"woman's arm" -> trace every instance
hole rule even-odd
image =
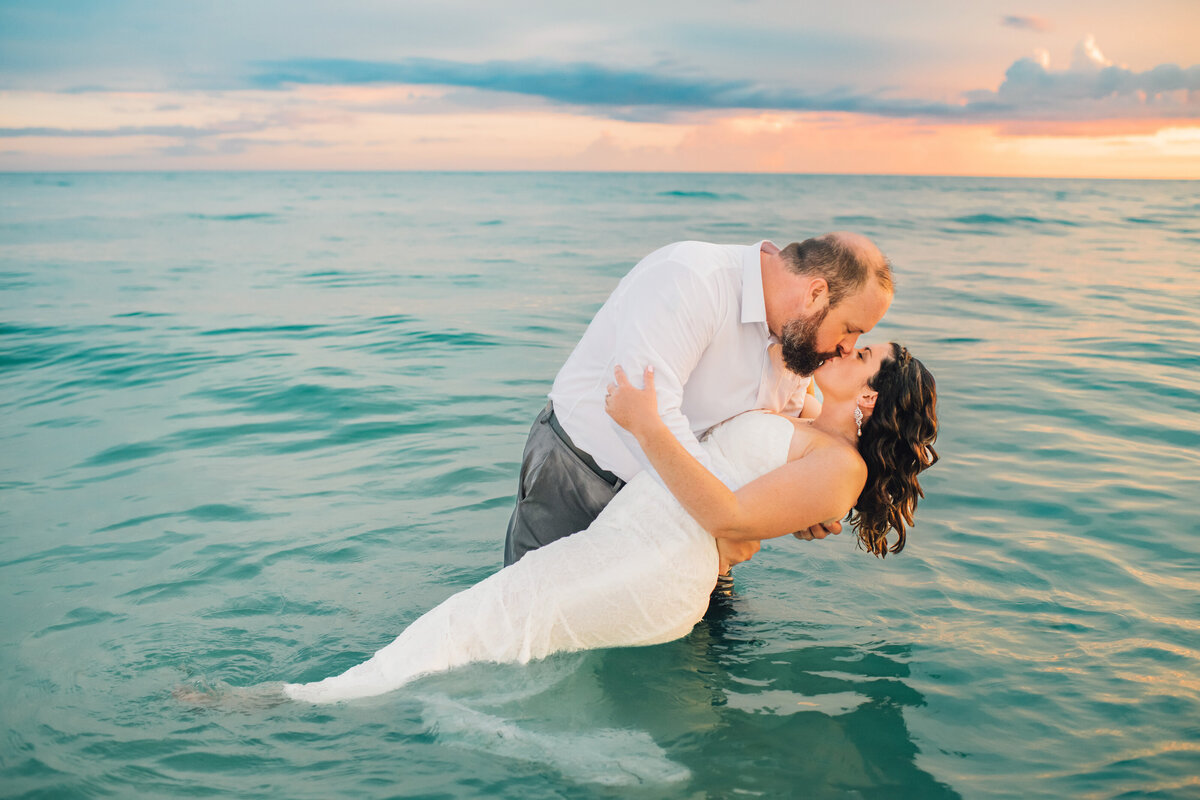
[[[827,519],[844,517],[855,501],[866,479],[866,467],[855,454],[841,447],[824,447],[811,454],[780,467],[733,492],[686,451],[659,417],[655,399],[653,369],[646,369],[644,390],[635,388],[618,367],[605,407],[616,422],[632,433],[661,478],[683,507],[714,537],[741,540],[772,538],[805,529]]]

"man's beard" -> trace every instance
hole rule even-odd
[[[829,310],[827,307],[807,318],[799,318],[791,320],[785,324],[780,337],[783,361],[789,370],[805,377],[810,376],[825,360],[838,357],[841,353],[837,351],[823,353],[818,351],[816,346],[818,330]]]

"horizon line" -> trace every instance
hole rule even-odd
[[[938,173],[812,172],[739,171],[631,170],[537,169],[263,169],[215,168],[124,169],[0,169],[0,175],[45,175],[136,174],[151,175],[174,174],[331,174],[363,175],[412,174],[487,175],[545,174],[610,175],[630,176],[637,175],[743,176],[816,177],[978,179],[1003,180],[1091,180],[1114,181],[1167,181],[1184,182],[1200,180],[1200,175],[1193,177],[1171,177],[1087,176],[1044,174],[1012,175]]]

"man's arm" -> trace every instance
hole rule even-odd
[[[629,374],[640,375],[648,365],[655,368],[659,414],[666,426],[687,451],[728,485],[730,479],[715,468],[711,458],[700,444],[681,408],[684,386],[724,319],[727,304],[735,299],[723,296],[717,281],[708,281],[683,263],[667,261],[641,275],[629,285],[622,299],[623,330],[613,345],[613,357],[608,370],[620,365]],[[658,478],[657,473],[635,438],[610,419],[609,423],[621,441],[642,467]]]
[[[800,395],[800,399],[803,403],[800,412],[797,416],[804,419],[814,419],[819,416],[822,404],[820,400],[815,396],[815,382],[810,380],[807,386],[806,392]]]

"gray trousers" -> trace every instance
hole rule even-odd
[[[624,484],[619,478],[599,468],[591,457],[573,445],[554,419],[552,405],[548,404],[531,427],[523,455],[516,505],[507,530],[504,560],[506,566],[515,563],[526,553],[588,527]]]

